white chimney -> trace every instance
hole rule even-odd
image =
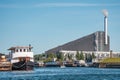
[[[108,32],[108,28],[107,30],[108,24],[108,19],[107,21],[108,11],[107,10],[103,10],[103,13],[105,17],[104,18],[104,26],[105,38],[105,45],[109,44],[108,43],[108,36],[107,38]]]
[[[108,28],[107,20],[107,16],[105,16],[104,19],[104,26],[105,38],[105,42],[106,46],[108,43],[108,39],[107,34],[108,36],[108,31],[107,26]]]

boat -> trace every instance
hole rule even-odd
[[[45,67],[60,67],[60,63],[58,62],[50,61],[52,62],[47,62],[45,63]]]
[[[7,60],[5,56],[6,55],[2,55],[1,57],[0,55],[0,71],[10,71],[11,69],[11,63],[8,61]]]
[[[12,70],[19,70],[17,71],[22,70],[33,70],[34,69],[34,65],[33,52],[31,50],[33,47],[32,48],[30,44],[29,46],[20,46],[12,47],[7,50],[10,50],[11,51],[9,55],[10,55],[10,59],[12,66]]]
[[[64,66],[69,67],[77,67],[77,65],[72,62],[66,61],[68,62],[64,62]]]
[[[61,68],[65,68],[65,66],[63,65],[61,66],[59,67]]]

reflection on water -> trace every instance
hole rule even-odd
[[[58,68],[54,67],[52,68],[35,68],[34,71],[12,71],[4,72],[0,72],[0,80],[120,80],[120,69],[109,69],[93,68],[84,68],[78,67],[74,68],[76,67],[70,68]]]

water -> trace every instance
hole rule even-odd
[[[78,67],[62,68],[58,68],[54,67],[52,68],[35,68],[34,71],[12,71],[4,72],[0,72],[0,80],[120,80],[120,69],[110,69],[94,68],[90,68]]]

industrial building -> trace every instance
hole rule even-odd
[[[104,31],[98,31],[91,34],[83,37],[79,39],[72,41],[60,46],[56,47],[45,52],[46,53],[54,53],[58,52],[62,50],[69,51],[90,51],[105,52],[109,52],[110,50],[110,36],[109,38],[107,29],[108,25],[107,21],[108,22],[107,20],[108,14],[107,10],[103,10],[104,18]]]
[[[75,51],[102,51],[106,52],[110,51],[110,40],[108,35],[108,42],[109,43],[105,44],[105,35],[104,31],[98,31],[96,32],[91,34],[76,40],[70,42],[63,45],[57,47],[49,50],[45,52],[48,53],[55,53],[60,51],[60,50]]]
[[[96,62],[94,63],[98,62],[103,59],[108,58],[114,57],[115,58],[120,57],[120,52],[114,52],[111,50],[110,49],[110,38],[108,34],[108,29],[107,31],[108,25],[107,20],[108,14],[107,10],[103,10],[104,18],[104,31],[97,31],[93,33],[78,39],[67,43],[57,47],[51,49],[45,52],[46,54],[53,53],[60,53],[64,55],[64,58],[68,59],[68,55],[71,56],[72,56],[72,60],[76,60],[74,61],[78,60],[76,58],[77,53],[81,53],[79,54],[83,53],[85,63],[86,62],[94,62],[92,63]],[[95,57],[94,59],[91,58],[90,60],[90,55],[91,57],[94,53]],[[89,60],[88,58],[89,56]]]

